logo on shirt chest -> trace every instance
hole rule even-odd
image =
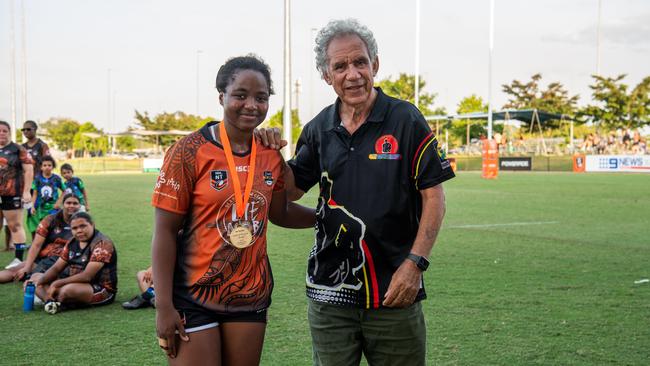
[[[375,154],[369,154],[369,160],[397,160],[401,159],[401,154],[398,153],[399,144],[396,138],[392,135],[383,135],[376,140],[375,145]]]
[[[214,170],[210,171],[210,186],[217,191],[220,191],[224,189],[228,184],[228,180],[227,171],[223,170]]]

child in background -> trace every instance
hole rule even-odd
[[[155,294],[153,282],[152,267],[150,267],[137,273],[137,279],[139,288],[141,293],[133,298],[129,301],[122,304],[122,307],[125,309],[130,310],[142,308],[150,306],[155,307]]]
[[[74,176],[74,172],[73,168],[70,164],[66,163],[61,166],[61,174],[65,181],[64,184],[65,189],[65,193],[72,193],[76,195],[79,199],[81,203],[81,211],[90,211],[87,195],[83,181],[79,178]]]
[[[27,227],[33,238],[40,221],[48,215],[54,213],[60,208],[62,195],[59,194],[59,190],[63,193],[65,189],[61,177],[51,172],[56,166],[55,159],[50,156],[43,156],[40,163],[41,169],[40,174],[34,178],[32,185],[32,207],[28,210]]]

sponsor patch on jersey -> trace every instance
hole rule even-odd
[[[444,169],[446,169],[450,167],[451,165],[449,161],[447,159],[446,152],[444,149],[440,148],[436,148],[441,164],[441,168]]]
[[[397,160],[401,159],[401,155],[398,152],[399,145],[397,139],[392,135],[384,135],[376,140],[375,147],[375,154],[369,154],[369,160]]]
[[[265,184],[268,186],[272,186],[273,184],[273,179],[272,172],[270,171],[265,171],[263,172],[264,180]]]
[[[223,170],[212,170],[210,173],[210,186],[214,189],[218,191],[220,191],[225,188],[228,184],[228,182],[227,171]]]

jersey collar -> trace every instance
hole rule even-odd
[[[368,122],[380,123],[384,121],[389,108],[389,97],[384,93],[380,87],[374,87],[377,92],[377,97],[369,115],[365,121]],[[341,102],[338,96],[333,106],[326,115],[329,122],[329,131],[341,125],[341,120],[339,112]]]

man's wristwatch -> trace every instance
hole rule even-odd
[[[421,271],[426,271],[429,265],[429,261],[426,257],[417,255],[412,253],[408,253],[410,254],[406,258],[414,262]]]

